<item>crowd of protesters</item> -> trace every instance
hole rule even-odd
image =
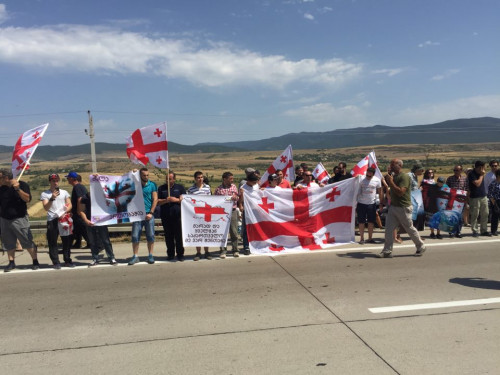
[[[412,219],[411,191],[421,189],[424,183],[466,191],[467,201],[462,213],[463,225],[471,227],[472,236],[497,236],[500,211],[500,171],[497,159],[489,162],[490,171],[486,172],[485,162],[476,161],[472,168],[465,171],[461,165],[454,165],[452,176],[436,176],[434,169],[425,169],[419,164],[414,165],[409,173],[403,172],[403,161],[394,158],[383,178],[376,177],[376,169],[372,167],[367,169],[365,176],[361,178],[356,210],[359,229],[359,244],[376,243],[373,237],[375,224],[382,229],[381,215],[385,217],[385,231],[384,246],[379,258],[392,258],[393,243],[402,241],[398,233],[407,233],[416,246],[415,256],[421,256],[426,250],[424,239],[419,234],[419,224]],[[60,236],[62,243],[64,266],[75,267],[71,257],[71,248],[82,248],[82,238],[90,250],[92,261],[88,266],[92,267],[98,264],[100,251],[105,250],[110,264],[117,265],[107,226],[96,226],[90,219],[91,195],[82,184],[80,175],[72,170],[65,177],[73,189],[71,193],[59,188],[60,176],[55,173],[48,175],[48,189],[41,193],[40,199],[47,214],[47,230],[46,234],[50,259],[55,269],[61,269],[57,241]],[[127,264],[133,265],[141,261],[138,252],[141,233],[144,227],[148,252],[147,263],[154,264],[155,229],[154,225],[155,213],[161,218],[166,244],[167,260],[184,261],[184,248],[182,242],[180,203],[184,194],[212,195],[212,190],[206,177],[200,170],[194,174],[194,184],[186,190],[183,185],[176,183],[176,172],[169,171],[164,184],[158,187],[149,177],[148,168],[141,168],[140,175],[146,212],[144,220],[132,223],[132,256]],[[238,244],[238,224],[241,219],[242,252],[245,256],[251,254],[245,223],[244,206],[244,191],[250,192],[259,189],[314,189],[325,184],[314,180],[313,173],[305,162],[295,168],[296,176],[293,182],[287,181],[281,169],[269,175],[264,188],[260,186],[260,172],[252,168],[245,169],[245,177],[236,188],[232,172],[223,172],[221,184],[215,189],[214,194],[229,196],[233,203],[229,239],[233,257],[239,257],[240,251]],[[16,181],[9,170],[0,170],[0,227],[3,250],[8,252],[9,264],[3,269],[7,273],[15,268],[15,252],[19,245],[31,254],[33,271],[40,268],[37,256],[37,247],[34,243],[28,220],[27,205],[32,199],[29,185],[22,181]],[[346,163],[342,162],[334,167],[328,185],[353,177],[348,171]],[[209,260],[213,257],[208,248],[197,248],[194,260],[205,259]],[[440,231],[432,228],[430,238],[442,239]],[[227,255],[227,247],[220,247],[218,255],[223,260]],[[461,239],[462,233],[458,231],[455,236]]]

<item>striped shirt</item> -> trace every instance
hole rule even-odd
[[[200,188],[196,185],[191,186],[187,191],[187,194],[190,195],[212,195],[211,192],[210,186],[206,184],[202,184],[204,185]]]

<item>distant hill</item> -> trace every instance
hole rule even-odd
[[[433,124],[398,127],[392,127],[381,125],[336,130],[324,132],[312,132],[290,133],[282,136],[252,141],[248,141],[217,143],[201,143],[194,145],[183,145],[173,142],[169,142],[169,153],[208,153],[237,151],[282,150],[290,144],[296,149],[342,148],[347,147],[385,145],[426,144],[460,144],[494,142],[500,140],[500,119],[489,117],[462,119],[451,120]],[[36,158],[42,160],[52,160],[73,155],[90,154],[90,144],[83,144],[75,146],[48,146],[42,145],[37,149]],[[125,154],[126,144],[96,143],[96,153],[100,154],[108,152],[121,152]],[[0,153],[11,155],[14,146],[0,146]]]
[[[392,127],[381,125],[348,129],[342,129],[325,132],[312,132],[290,133],[282,136],[253,141],[249,141],[218,143],[203,143],[197,145],[222,145],[247,150],[282,150],[290,144],[296,149],[333,148],[378,145],[423,144],[447,144],[492,142],[500,139],[500,119],[488,117],[483,118],[461,119],[452,120],[426,125],[417,125],[401,127]]]

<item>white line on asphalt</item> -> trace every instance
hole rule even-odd
[[[432,309],[452,307],[479,305],[487,304],[500,303],[500,298],[488,298],[486,299],[469,300],[457,301],[444,302],[421,304],[408,305],[394,306],[385,307],[369,308],[368,310],[373,313],[382,313],[393,312],[408,311],[428,309]]]

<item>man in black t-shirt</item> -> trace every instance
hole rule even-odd
[[[69,184],[73,186],[71,197],[72,208],[73,228],[73,241],[72,248],[78,249],[81,248],[81,241],[83,236],[87,244],[86,248],[89,248],[89,242],[85,224],[80,216],[77,212],[78,204],[83,196],[87,194],[87,190],[84,185],[81,184],[81,177],[74,171],[70,171],[66,177]]]
[[[158,206],[160,206],[160,212],[162,223],[164,230],[165,240],[167,248],[167,260],[173,260],[176,252],[179,261],[184,261],[184,250],[182,238],[181,213],[181,209],[180,204],[182,195],[187,193],[184,186],[175,183],[176,175],[174,172],[170,171],[166,181],[170,186],[170,195],[169,193],[167,184],[161,185],[158,189]]]
[[[34,244],[29,222],[27,211],[27,203],[31,201],[31,195],[29,185],[22,181],[15,180],[11,171],[5,170],[0,170],[0,226],[1,237],[4,249],[8,252],[9,263],[3,272],[12,271],[16,266],[14,261],[16,248],[16,242],[18,239],[20,243],[30,254],[33,261],[32,269],[35,270],[39,268],[39,263],[37,259],[37,254],[36,245]]]

